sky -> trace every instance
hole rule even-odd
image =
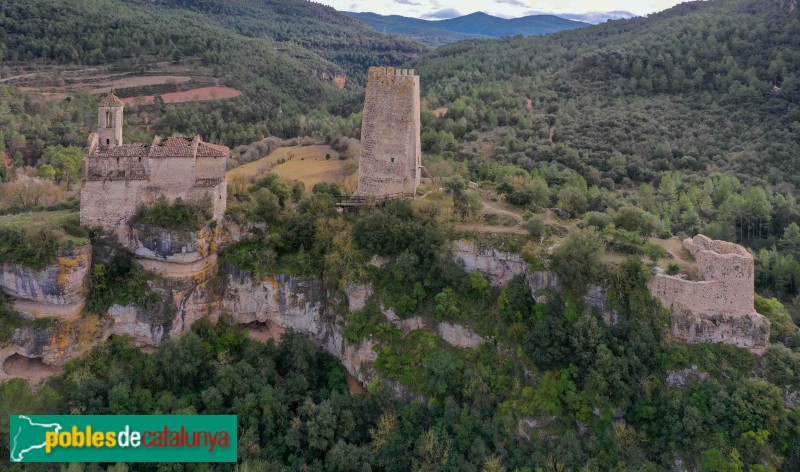
[[[601,21],[607,17],[642,15],[663,10],[682,2],[673,0],[512,0],[320,0],[340,11],[373,12],[386,15],[398,15],[428,19],[444,19],[480,11],[490,14],[507,18],[546,13],[566,14],[578,14],[575,19],[581,18],[593,22]]]

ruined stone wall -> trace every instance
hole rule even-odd
[[[728,242],[713,240],[701,234],[683,241],[683,246],[695,258],[701,281],[691,281],[663,274],[657,274],[650,283],[651,292],[663,305],[672,310],[672,335],[687,342],[724,342],[752,350],[757,353],[763,352],[769,341],[770,321],[754,310],[754,259],[743,247]]]
[[[102,180],[96,181],[86,180],[82,183],[81,194],[80,220],[82,225],[92,227],[100,227],[114,232],[122,242],[127,236],[127,223],[134,214],[140,201],[148,181],[143,180],[129,181],[108,181]]]
[[[654,296],[660,300],[666,306],[677,304],[692,306],[698,310],[716,310],[720,303],[718,296],[721,292],[722,281],[691,281],[665,275],[658,275],[650,282],[650,289]]]
[[[226,208],[227,186],[224,176],[224,159],[216,159],[223,163],[219,178],[196,181],[195,174],[194,158],[159,158],[145,159],[148,179],[93,180],[89,178],[84,180],[81,190],[81,224],[92,227],[100,227],[115,232],[123,243],[128,237],[127,222],[132,218],[140,205],[151,206],[159,197],[164,196],[170,201],[180,198],[189,203],[210,205],[210,210],[214,218],[219,221],[223,218]],[[94,165],[107,169],[118,166],[115,158],[97,159],[106,162],[92,163],[92,159],[87,159],[87,169]],[[119,169],[124,169],[130,159],[138,162],[138,158],[122,158]],[[112,175],[105,172],[102,175]]]
[[[657,275],[650,284],[653,294],[666,306],[681,304],[699,311],[709,311],[713,310],[744,314],[754,312],[754,259],[743,247],[723,241],[714,241],[700,234],[694,238],[685,240],[683,245],[695,258],[701,281],[690,281],[663,274]]]
[[[195,165],[195,179],[199,180],[204,179],[217,179],[221,177],[224,177],[226,169],[226,159],[221,157],[202,157],[198,156]]]
[[[221,221],[224,216],[226,210],[227,196],[227,184],[226,179],[222,178],[216,180],[210,179],[196,183],[182,198],[186,201],[201,204],[209,204],[213,219]],[[208,186],[215,182],[214,186]]]
[[[359,185],[357,194],[375,196],[397,193],[415,193],[420,180],[421,161],[419,83],[419,77],[413,74],[413,70],[378,67],[371,67],[369,71],[362,122],[361,144],[362,148],[359,170]]]

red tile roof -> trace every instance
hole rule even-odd
[[[138,143],[111,147],[99,146],[93,152],[91,157],[106,157],[110,158],[123,157],[140,157],[157,158],[180,157],[227,157],[231,151],[227,147],[203,142],[198,139],[196,151],[194,147],[195,138],[177,137],[171,137],[161,140],[156,138],[152,145]]]
[[[148,157],[150,145],[138,143],[136,144],[131,144],[109,147],[99,147],[92,153],[92,157],[105,157],[109,158],[128,157]]]
[[[194,157],[193,142],[193,138],[177,137],[171,137],[159,142],[154,142],[150,150],[150,157]]]
[[[201,141],[198,146],[197,157],[228,157],[230,153],[230,149],[228,147],[224,146],[207,143]]]

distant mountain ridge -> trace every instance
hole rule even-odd
[[[527,16],[518,18],[506,19],[479,12],[445,20],[425,20],[394,15],[388,16],[367,12],[360,13],[352,12],[341,12],[369,25],[381,32],[406,36],[426,44],[436,46],[465,39],[493,38],[518,35],[535,36],[588,26],[590,24],[579,21],[571,20],[548,14]]]

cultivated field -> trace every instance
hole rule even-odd
[[[188,82],[193,78],[186,76],[155,75],[157,76],[135,76],[122,78],[93,84],[95,88],[91,90],[90,94],[98,94],[107,93],[114,89],[118,89],[165,84],[174,84]]]
[[[225,176],[229,182],[236,179],[243,179],[253,180],[266,173],[273,172],[286,179],[302,181],[309,191],[316,183],[323,182],[339,183],[342,179],[345,162],[338,159],[339,153],[329,146],[325,145],[312,145],[310,146],[293,146],[280,148],[265,157],[228,171]],[[326,154],[330,154],[331,158],[326,161]]]
[[[193,101],[205,101],[232,98],[241,95],[241,92],[233,88],[221,86],[210,86],[184,91],[162,94],[161,96],[165,103],[169,104],[174,103],[181,103]],[[150,95],[148,96],[141,96],[125,98],[121,99],[124,103],[132,105],[148,105],[154,102],[155,96]]]

